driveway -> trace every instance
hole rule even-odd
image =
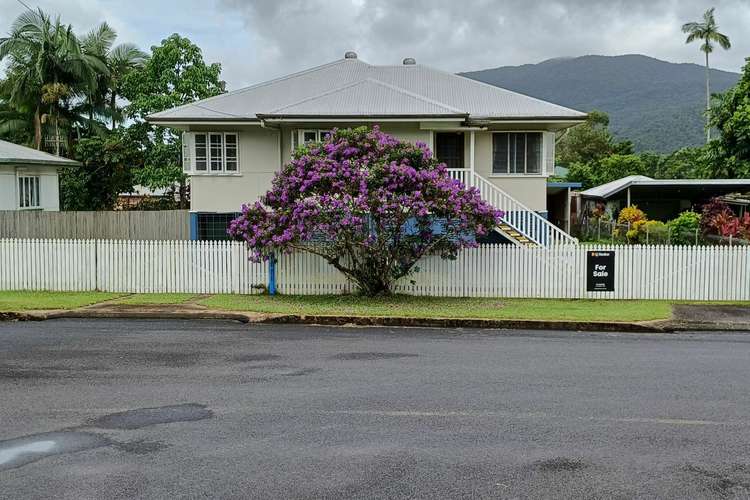
[[[248,325],[205,321],[183,322],[100,320],[61,320],[36,323],[0,323],[0,498],[578,498],[649,497],[672,498],[747,498],[750,486],[750,337],[743,334],[660,335],[594,334]]]

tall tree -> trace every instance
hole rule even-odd
[[[113,47],[117,35],[116,31],[105,22],[88,32],[82,39],[81,43],[83,52],[104,62],[108,71],[99,75],[94,89],[92,89],[88,97],[89,119],[93,122],[93,114],[97,109],[103,114],[108,115],[113,131],[122,119],[122,113],[117,104],[117,100],[120,95],[124,78],[127,74],[136,69],[142,68],[148,58],[147,54],[131,43],[123,43]]]
[[[604,111],[592,110],[588,115],[586,122],[564,131],[559,136],[556,143],[556,165],[567,167],[574,163],[586,163],[600,160],[612,154],[633,154],[633,144],[629,141],[618,142],[609,130],[609,116]]]
[[[728,50],[731,46],[729,38],[724,34],[720,33],[714,17],[714,8],[712,7],[705,12],[703,16],[703,20],[699,22],[691,22],[687,23],[682,26],[682,31],[688,35],[685,43],[688,44],[694,41],[699,40],[703,42],[699,49],[705,54],[706,84],[706,142],[708,143],[711,139],[710,108],[711,108],[710,97],[710,78],[709,55],[714,49],[714,43],[718,44],[722,49]]]
[[[711,114],[712,120],[711,124],[721,132],[720,137],[712,141],[706,149],[709,161],[704,166],[704,176],[711,178],[750,178],[750,58],[746,58],[746,63],[743,69],[739,82],[725,93],[716,96]]]
[[[220,80],[221,65],[217,63],[208,64],[204,61],[201,49],[187,38],[174,34],[151,48],[151,55],[140,70],[131,72],[123,79],[122,94],[130,103],[126,108],[126,114],[132,121],[130,128],[132,136],[140,138],[145,154],[144,166],[135,175],[136,182],[151,188],[166,188],[179,185],[181,205],[185,206],[187,202],[185,177],[180,163],[181,139],[169,129],[149,124],[146,120],[147,116],[153,113],[223,93],[226,83]]]
[[[106,65],[99,59],[83,53],[80,43],[70,25],[62,24],[59,17],[53,19],[40,9],[35,11],[27,11],[19,15],[12,24],[9,36],[0,38],[0,60],[10,57],[10,72],[14,74],[10,101],[11,105],[33,102],[34,110],[34,145],[40,150],[42,139],[42,120],[44,111],[59,105],[59,99],[50,102],[48,90],[45,103],[45,85],[67,85],[72,95],[82,86],[93,86],[97,72],[107,73]],[[60,87],[55,87],[58,98]]]

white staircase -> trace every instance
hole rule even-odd
[[[567,244],[578,244],[578,240],[565,232],[534,211],[530,209],[488,180],[468,169],[448,169],[452,177],[459,180],[468,187],[477,187],[483,199],[504,213],[499,226],[495,229],[517,245],[522,246],[553,246]]]

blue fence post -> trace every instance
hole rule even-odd
[[[268,289],[269,295],[276,295],[276,259],[274,254],[271,254],[269,261],[269,275],[268,280],[269,278]]]
[[[189,213],[190,218],[189,220],[190,224],[190,240],[198,240],[198,213],[194,212]]]

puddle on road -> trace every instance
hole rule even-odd
[[[50,432],[12,439],[0,442],[0,471],[16,468],[39,460],[46,457],[70,453],[107,446],[111,444],[111,440],[97,434],[84,432]]]
[[[143,408],[105,415],[94,420],[91,425],[98,428],[109,429],[131,430],[159,424],[196,421],[211,418],[214,414],[205,405],[191,403],[185,404],[151,408]]]
[[[417,354],[407,353],[398,353],[376,352],[354,352],[352,353],[343,353],[332,356],[331,359],[342,360],[368,360],[391,359],[411,357],[417,357]]]

